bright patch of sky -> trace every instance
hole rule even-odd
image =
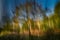
[[[52,12],[47,12],[46,16],[47,15],[48,16],[52,13],[54,12],[54,8],[57,1],[58,0],[36,0],[36,2],[40,5],[42,5],[42,8],[45,9],[47,7],[49,10],[50,11]]]

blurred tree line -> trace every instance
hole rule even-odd
[[[33,3],[33,6],[32,3],[28,3],[28,2],[25,5],[20,5],[20,7],[16,8],[16,11],[15,11],[14,17],[12,18],[12,22],[10,22],[10,20],[6,20],[6,22],[3,29],[8,31],[9,30],[9,31],[14,31],[15,30],[16,31],[17,30],[18,31],[20,30],[19,21],[21,22],[20,20],[22,20],[23,22],[22,22],[22,30],[26,29],[25,30],[30,30],[30,26],[32,29],[38,28],[39,29],[41,26],[43,30],[54,29],[58,28],[59,29],[60,28],[60,2],[57,3],[54,10],[54,14],[49,16],[50,17],[46,16],[46,13],[47,11],[43,9],[39,5],[35,5],[35,3]],[[40,22],[39,26],[38,25],[36,25],[37,22],[35,22],[35,19],[36,17],[38,18],[37,16],[39,15],[41,15],[40,17],[42,17],[43,19],[42,22]],[[19,16],[22,15],[24,17],[24,19],[21,19],[19,20]],[[22,15],[22,10],[23,12],[26,12],[26,15]],[[34,17],[30,18],[30,15],[32,15]],[[13,27],[13,24],[16,25]],[[0,29],[0,33],[2,29]],[[17,27],[14,29],[15,26]],[[37,6],[37,7],[34,7]],[[20,13],[19,12],[20,11]],[[8,19],[8,18],[7,18]],[[40,20],[41,21],[41,20]],[[14,23],[15,23],[15,24]],[[42,23],[42,24],[41,24]],[[41,24],[41,25],[40,24]],[[13,30],[14,29],[14,30]],[[16,30],[15,30],[16,29]]]

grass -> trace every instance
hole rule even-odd
[[[0,37],[0,40],[60,40],[60,34],[46,34],[45,36],[41,36],[37,37],[39,36],[35,36],[29,35],[31,36],[21,35],[15,35],[11,34],[9,35],[5,35]]]
[[[38,36],[28,35],[20,35],[19,33],[19,35],[15,33],[16,34],[11,33],[7,31],[4,31],[0,33],[0,40],[60,40],[60,33],[55,34],[57,33],[53,33],[55,32],[51,29],[50,29],[45,33],[46,34],[42,36]]]

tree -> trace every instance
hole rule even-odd
[[[10,20],[9,16],[5,15],[7,16],[3,16],[3,25],[4,23],[3,27],[4,25],[3,29],[7,31],[10,31],[11,23],[11,18]]]
[[[56,5],[54,11],[55,15],[54,13],[55,24],[56,22],[56,27],[60,28],[60,0]]]
[[[55,14],[59,16],[60,14],[60,3],[59,1],[56,5],[54,10]]]
[[[14,16],[13,19],[14,24],[13,25],[13,31],[14,29],[17,33],[18,31],[18,35],[20,31],[19,22],[19,18],[18,20],[19,14],[19,8],[17,6],[16,8],[15,12],[16,11]]]

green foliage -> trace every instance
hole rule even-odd
[[[60,15],[60,3],[59,1],[56,5],[54,10],[57,15]]]
[[[23,23],[22,29],[25,30],[23,29],[28,30],[29,30],[28,24],[26,23],[27,22]]]
[[[10,28],[9,22],[8,24],[7,22],[4,26],[4,27],[5,30],[9,30]]]
[[[31,28],[34,29],[35,28],[34,23],[33,19],[32,21],[31,19]]]

